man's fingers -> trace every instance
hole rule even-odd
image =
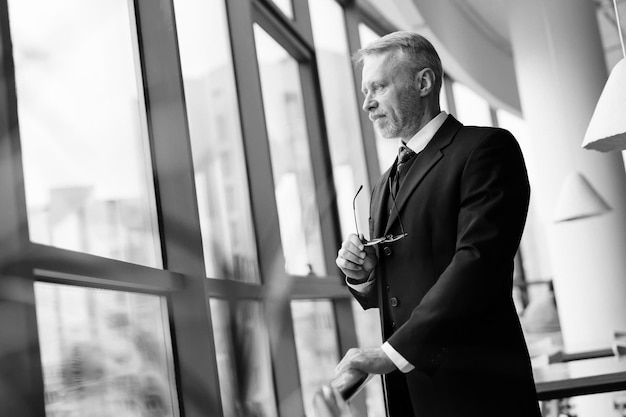
[[[346,353],[342,359],[336,367],[335,370],[336,376],[350,369],[357,368],[358,370],[358,364],[357,360],[358,360],[360,354],[360,350],[357,348],[350,348]]]
[[[361,256],[359,257],[364,257],[365,253],[365,247],[359,238],[355,235],[350,235],[347,240],[342,243],[342,248],[349,252]]]
[[[389,373],[395,369],[395,365],[383,351],[380,347],[367,347],[363,348],[350,348],[344,357],[337,366],[335,371],[337,375],[346,372],[350,369],[358,370],[366,373],[383,374]]]
[[[339,249],[336,261],[337,266],[344,270],[355,271],[360,271],[364,268],[362,266],[365,261],[366,256],[366,252],[364,251],[364,247],[359,238],[355,234],[351,234],[342,244],[341,248]]]
[[[343,266],[352,269],[356,269],[360,270],[364,262],[365,257],[365,253],[363,251],[363,255],[354,252],[343,247],[338,251],[337,265],[341,267]]]
[[[363,242],[364,238],[363,233],[358,236],[355,234],[350,234],[346,240],[346,241],[351,243],[355,246],[359,248],[359,250],[363,250],[364,248]]]

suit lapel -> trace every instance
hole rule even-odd
[[[452,116],[450,114],[441,127],[435,134],[424,150],[418,156],[419,159],[415,161],[407,172],[406,177],[396,196],[396,200],[397,210],[392,210],[389,217],[384,233],[387,234],[390,228],[398,217],[398,213],[402,211],[409,197],[427,174],[438,162],[444,156],[443,149],[450,143],[457,132],[463,125]],[[387,194],[383,193],[388,199],[388,190]]]

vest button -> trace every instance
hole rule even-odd
[[[385,246],[384,248],[383,246],[383,251],[386,256],[390,256],[392,253],[392,251],[390,247],[389,246]]]
[[[392,297],[390,300],[390,305],[393,307],[397,307],[399,303],[399,301],[396,297]]]

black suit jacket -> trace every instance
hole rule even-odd
[[[524,161],[515,138],[505,130],[493,128],[465,127],[449,115],[445,122],[410,168],[396,198],[397,211],[388,212],[389,180],[396,163],[381,177],[373,190],[370,211],[370,236],[376,237],[400,231],[399,215],[408,237],[379,247],[379,260],[375,273],[376,283],[366,295],[351,291],[364,308],[380,307],[384,339],[416,368],[405,375],[398,371],[384,377],[388,409],[392,417],[516,416],[533,417],[539,414],[528,352],[512,299],[513,262],[525,222],[529,199],[529,186]]]

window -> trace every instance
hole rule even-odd
[[[4,88],[0,88],[0,154],[7,156],[0,166],[0,230],[10,246],[0,254],[0,264],[8,259],[11,271],[0,267],[0,282],[4,283],[0,336],[10,350],[13,365],[3,368],[2,378],[11,381],[10,390],[0,394],[0,415],[177,417],[185,412],[214,416],[262,415],[267,417],[311,415],[313,392],[334,378],[334,370],[344,351],[356,344],[378,345],[378,319],[352,309],[350,296],[333,265],[340,236],[353,231],[351,200],[360,184],[369,189],[377,157],[369,126],[364,128],[350,56],[359,43],[360,6],[332,0],[173,0],[171,8],[150,0],[5,0],[9,10],[0,12],[0,43],[3,51],[11,51],[2,68]],[[364,417],[381,417],[382,389],[374,380],[352,403]],[[362,231],[367,229],[368,194],[361,194],[357,209]]]
[[[452,82],[452,88],[454,99],[457,119],[465,125],[486,126],[493,126],[489,105],[485,99],[466,86],[457,82]]]
[[[224,417],[253,416],[276,417],[278,413],[274,399],[275,395],[273,387],[272,371],[267,330],[260,302],[242,300],[230,305],[228,301],[211,299],[210,302],[216,351]]]
[[[44,374],[46,415],[51,417],[59,415],[93,417],[118,415],[141,417],[147,415],[173,417],[179,416],[173,365],[167,306],[163,297],[125,292],[93,289],[39,282],[35,286],[36,304],[42,366]]]
[[[365,47],[370,43],[380,38],[380,37],[374,30],[364,23],[360,23],[358,26],[360,40],[361,42],[361,47]]]
[[[260,282],[253,225],[248,190],[247,174],[243,149],[237,101],[224,5],[223,1],[203,2],[192,0],[175,0],[178,38],[192,151],[206,271],[207,277],[231,279],[248,282]]]
[[[162,266],[149,152],[141,77],[135,58],[135,27],[128,23],[134,21],[134,14],[126,0],[65,1],[27,0],[8,0],[17,94],[19,122],[30,238],[33,242],[155,267]]]
[[[288,18],[292,19],[294,18],[292,0],[271,0]]]
[[[358,115],[359,109],[356,104],[350,51],[347,42],[343,11],[335,0],[309,0],[312,25],[326,121],[326,125],[333,167],[338,209],[343,236],[355,232],[352,208],[352,198],[360,185],[369,190],[362,138]],[[359,228],[366,234],[369,228],[366,215],[369,205],[367,198],[362,198],[357,201],[362,216],[358,216]]]
[[[313,417],[312,401],[315,391],[324,384],[328,384],[335,376],[334,370],[340,358],[338,354],[339,350],[336,336],[337,332],[331,301],[325,300],[299,300],[291,302],[291,306],[300,377],[303,399],[307,417]]]
[[[446,111],[447,113],[451,113],[450,107],[448,103],[446,88],[447,88],[446,78],[444,77],[441,88],[440,93],[440,106],[442,111]]]
[[[269,138],[276,199],[280,225],[279,225],[287,272],[294,275],[314,274],[321,276],[327,274],[323,257],[320,226],[316,198],[316,190],[313,178],[301,87],[297,61],[259,26],[255,24],[254,30],[262,89],[266,125]]]
[[[364,310],[358,302],[353,299],[351,304],[355,321],[358,344],[361,347],[366,347],[381,346],[383,342],[380,324],[379,309],[372,309]],[[368,417],[382,417],[386,416],[386,412],[383,395],[382,378],[377,376],[365,386],[367,411],[368,411]]]

